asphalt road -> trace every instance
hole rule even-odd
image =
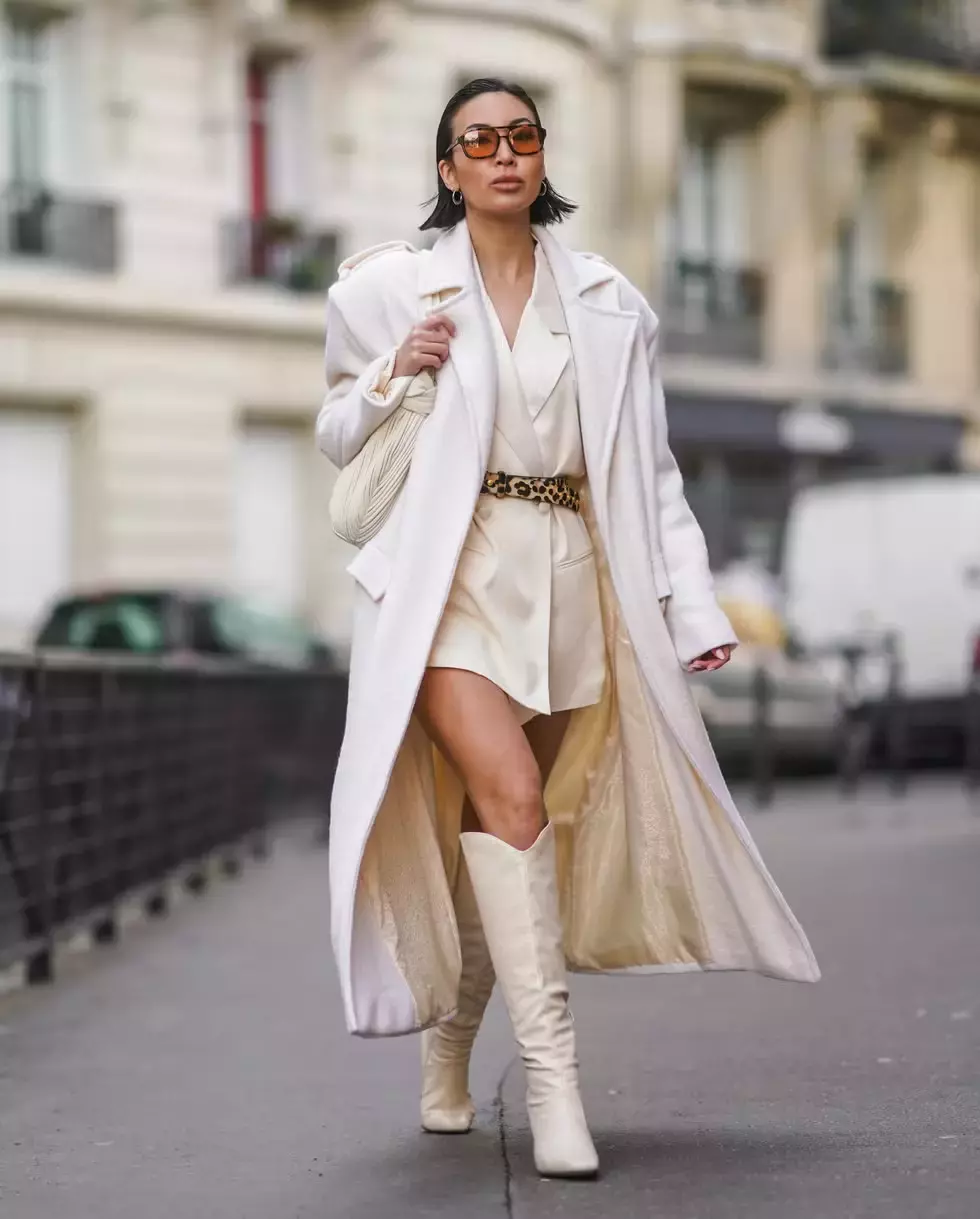
[[[672,1219],[972,1219],[980,1215],[980,811],[955,789],[928,781],[898,805],[870,793],[844,806],[829,792],[797,789],[750,822],[771,868],[810,933],[826,977],[816,988],[738,976],[574,980],[573,992],[586,1102],[605,1170],[596,1183],[539,1182],[533,1173],[520,1084],[504,1013],[495,999],[479,1042],[475,1066],[478,1128],[466,1138],[426,1136],[417,1131],[418,1040],[360,1043],[343,1031],[327,936],[326,860],[303,827],[279,842],[273,858],[152,925],[129,928],[117,946],[74,958],[51,989],[0,998],[0,1213],[7,1219],[398,1219],[661,1216]]]

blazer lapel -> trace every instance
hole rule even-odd
[[[546,258],[539,252],[539,261],[533,294],[515,343],[513,354],[523,388],[530,419],[535,419],[549,400],[571,358],[568,330],[560,300]]]
[[[493,356],[491,335],[477,282],[472,248],[465,220],[439,239],[420,269],[418,293],[429,301],[426,313],[444,313],[455,322],[456,336],[451,340],[449,360],[439,376],[444,377],[448,371],[457,379],[470,418],[484,470],[492,439],[497,391],[496,363]]]

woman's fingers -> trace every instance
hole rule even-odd
[[[713,672],[719,670],[729,662],[732,652],[730,645],[725,645],[705,654],[691,662],[688,666],[688,672]]]
[[[456,327],[451,318],[444,314],[433,314],[426,318],[419,325],[419,329],[424,330],[444,330],[449,338],[454,337],[456,333]]]
[[[394,369],[394,376],[413,375],[425,368],[440,369],[448,358],[450,340],[455,336],[456,328],[451,319],[441,314],[435,314],[416,324],[412,329],[397,353]]]
[[[429,367],[442,368],[448,357],[448,346],[435,344],[420,344],[414,350],[413,354],[416,362],[421,367]]]
[[[419,353],[436,354],[447,357],[449,353],[449,342],[432,339],[423,338],[418,340],[415,344],[415,348]]]

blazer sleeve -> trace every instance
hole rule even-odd
[[[722,645],[736,646],[738,641],[730,622],[717,603],[704,535],[685,496],[681,473],[669,445],[667,415],[658,357],[658,326],[655,316],[647,308],[647,343],[653,415],[654,456],[661,545],[671,591],[664,614],[679,658],[683,665]]]

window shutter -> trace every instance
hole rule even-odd
[[[302,602],[303,525],[302,512],[302,463],[304,452],[301,436],[296,429],[286,426],[253,424],[245,427],[240,435],[237,458],[235,501],[236,583],[242,594],[280,610],[296,610]]]
[[[296,58],[281,61],[271,72],[268,87],[268,129],[269,209],[272,214],[302,218],[308,214],[310,206],[310,169],[312,154],[309,137],[310,103],[309,72],[306,60]]]
[[[67,418],[24,412],[0,412],[0,642],[22,644],[47,604],[66,589],[70,579],[71,553],[71,424]]]

